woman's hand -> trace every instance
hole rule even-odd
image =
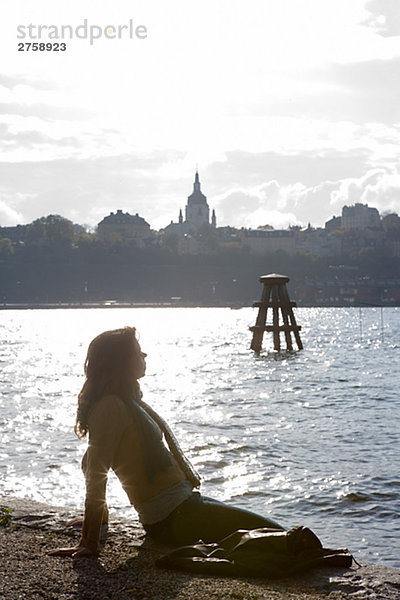
[[[82,526],[84,521],[83,517],[76,517],[66,522],[65,525],[67,527]]]
[[[69,547],[59,548],[47,552],[47,556],[71,556],[72,558],[76,558],[93,555],[93,552],[89,548],[82,546],[77,546],[73,547]]]

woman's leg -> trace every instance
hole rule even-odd
[[[176,510],[169,523],[166,533],[172,543],[181,545],[193,543],[200,539],[206,542],[216,542],[239,529],[271,528],[281,530],[285,528],[272,521],[255,513],[223,503],[207,497],[203,497],[196,493]]]

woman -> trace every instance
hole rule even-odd
[[[193,489],[199,487],[200,479],[182,452],[168,425],[143,401],[138,381],[146,373],[146,354],[142,352],[133,326],[101,333],[90,343],[85,363],[86,380],[79,395],[75,431],[80,439],[89,434],[89,445],[81,463],[86,482],[86,494],[84,518],[71,520],[70,525],[82,523],[82,534],[77,546],[52,550],[49,555],[67,555],[75,557],[90,555],[98,551],[101,526],[109,521],[105,497],[108,471],[113,468],[137,513],[148,535],[159,542],[175,545],[191,544],[200,539],[206,542],[217,541],[236,530],[263,527],[282,529],[279,525],[253,513],[204,497]],[[167,444],[163,440],[163,433]]]

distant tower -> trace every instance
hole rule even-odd
[[[182,224],[183,222],[183,218],[182,211],[180,208],[179,214],[178,223]]]
[[[193,193],[188,198],[188,199],[185,211],[186,221],[196,226],[199,226],[203,224],[209,224],[209,208],[206,196],[201,191],[198,171],[196,169]]]
[[[212,227],[216,228],[216,216],[214,208],[212,212],[212,216],[211,223]]]

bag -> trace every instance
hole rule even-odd
[[[350,567],[354,559],[347,549],[325,549],[316,535],[306,527],[299,526],[287,531],[265,528],[249,530],[237,530],[217,543],[205,544],[201,540],[194,545],[181,547],[160,558],[157,562],[157,566],[165,568],[189,570],[193,572],[221,576],[251,576],[272,578],[288,576],[305,571],[314,567]]]

